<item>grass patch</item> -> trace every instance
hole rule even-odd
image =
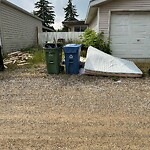
[[[44,50],[37,50],[32,53],[33,54],[33,58],[29,59],[30,60],[26,61],[32,64],[44,63],[45,61],[45,54]]]
[[[32,65],[42,63],[46,62],[45,61],[45,53],[43,48],[39,46],[35,46],[33,47],[32,47],[20,50],[23,52],[27,52],[31,54],[32,54],[33,57],[26,61]]]

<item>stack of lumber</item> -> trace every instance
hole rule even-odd
[[[32,59],[33,56],[30,54],[26,52],[17,51],[15,52],[10,53],[6,56],[8,57],[4,59],[4,65],[6,66],[12,64],[17,64],[18,66],[22,66],[30,63],[27,63],[27,60]]]

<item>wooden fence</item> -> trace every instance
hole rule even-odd
[[[43,33],[39,33],[38,36],[38,41],[41,46],[44,46],[44,44],[46,41],[50,42],[54,42],[55,39],[57,41],[59,39],[65,39],[66,43],[68,41],[76,41],[80,40],[80,35],[84,34],[82,33],[84,32],[45,32]]]

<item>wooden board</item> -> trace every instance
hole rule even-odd
[[[108,76],[112,76],[121,77],[127,77],[138,78],[142,77],[142,74],[133,74],[119,73],[112,73],[104,72],[100,72],[89,70],[85,70],[85,74],[94,75]]]

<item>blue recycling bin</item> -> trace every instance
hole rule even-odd
[[[65,55],[65,59],[66,73],[69,74],[78,74],[79,72],[80,61],[80,57],[81,45],[79,44],[68,44],[63,47]]]

